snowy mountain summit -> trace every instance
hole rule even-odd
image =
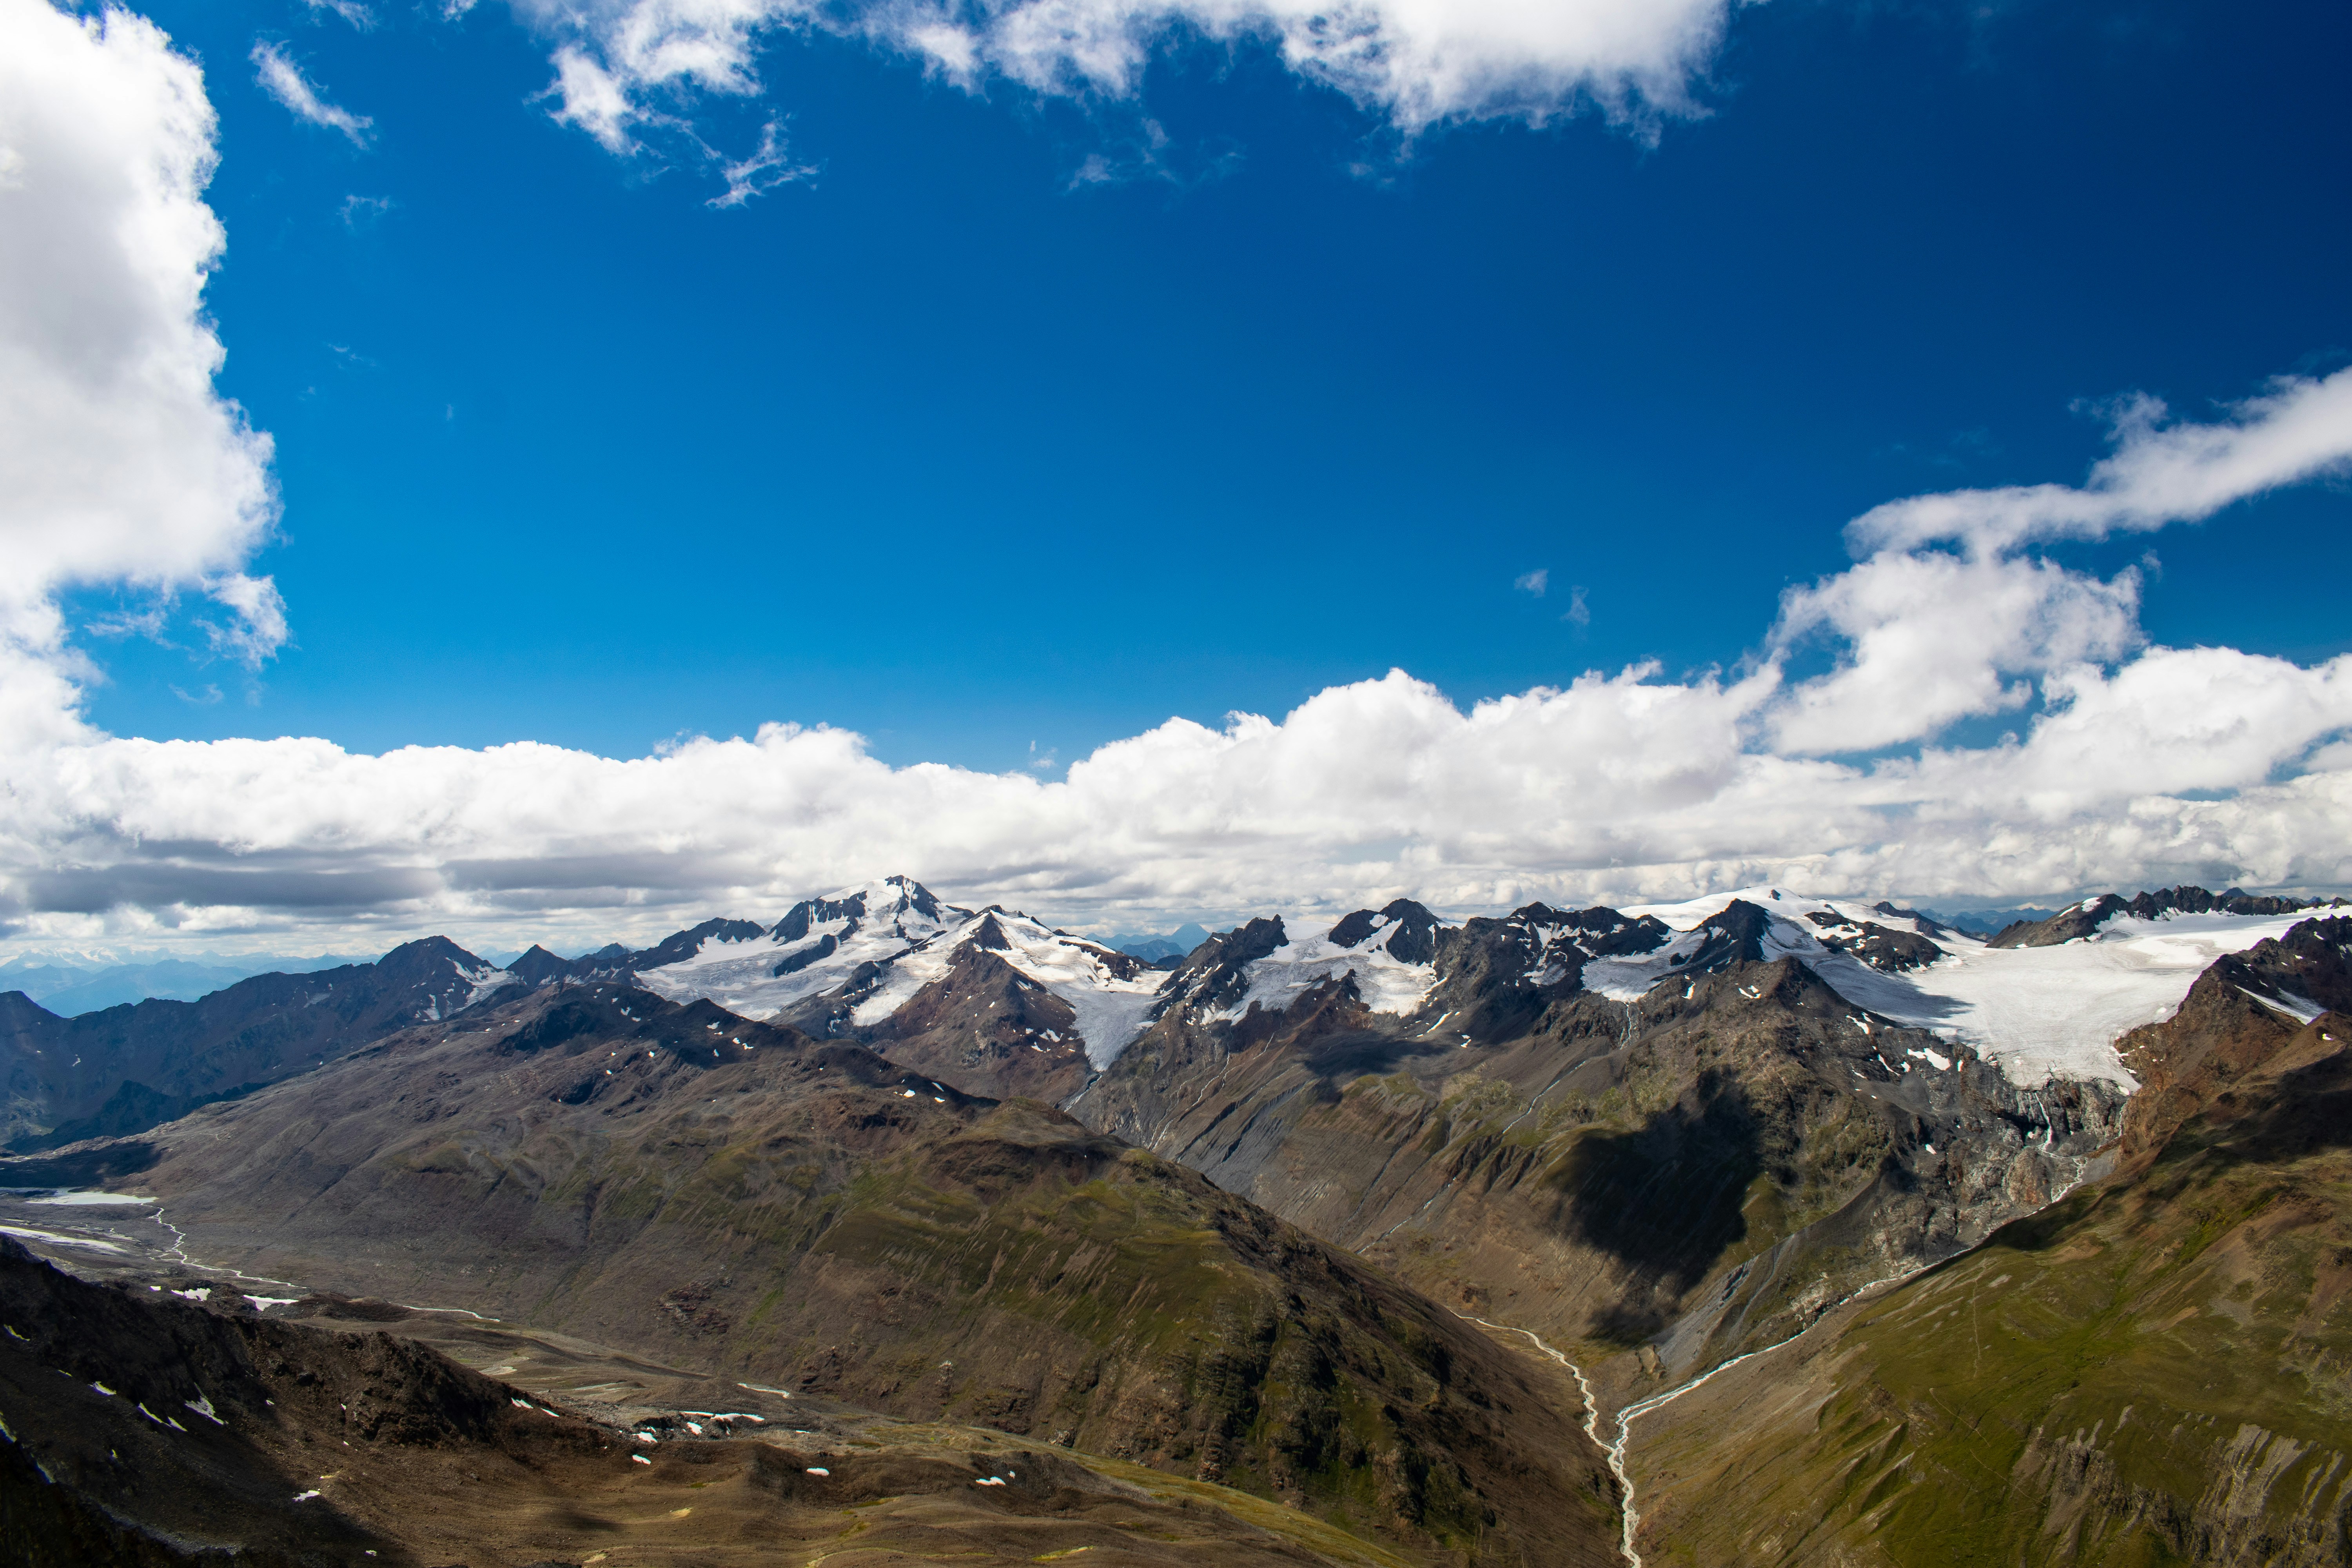
[[[1739,963],[1795,959],[1864,1016],[1937,1033],[1969,1047],[2021,1084],[2055,1077],[2130,1083],[2114,1045],[2128,1029],[2169,1016],[2197,974],[2219,956],[2282,934],[2309,906],[2304,901],[2190,889],[2087,901],[1987,941],[1892,903],[1810,898],[1779,887],[1748,888],[1675,904],[1567,910],[1533,902],[1506,915],[1450,921],[1410,899],[1346,914],[1274,912],[1212,935],[1180,961],[1145,962],[994,903],[976,910],[946,903],[912,878],[895,876],[801,900],[773,923],[713,919],[637,953],[616,949],[567,962],[536,950],[513,966],[524,980],[625,976],[676,1002],[708,999],[747,1017],[790,1025],[822,1037],[857,1037],[913,1066],[1046,1099],[1068,1095],[1155,1027],[1255,1037],[1265,1020],[1344,1008],[1361,1031],[1455,1046],[1498,1041],[1532,1026],[1547,1007],[1583,992],[1628,1005]]]
[[[942,1001],[929,990],[970,988],[985,977],[1004,993],[979,1009],[1014,1022],[1019,1045],[1038,1054],[1104,1067],[1133,1036],[1165,976],[1147,963],[994,904],[977,910],[946,904],[911,878],[895,876],[798,902],[771,928],[742,921],[719,922],[682,952],[666,943],[629,967],[645,987],[677,1002],[708,998],[746,1017],[787,1023],[821,1037],[876,1029],[904,1037]],[[900,1018],[919,995],[930,1006]]]

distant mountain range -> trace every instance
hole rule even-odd
[[[232,957],[206,953],[186,958],[154,956],[122,962],[61,961],[60,955],[34,955],[0,962],[0,991],[16,990],[51,1012],[68,1016],[153,998],[192,1001],[252,975],[273,973],[297,973],[368,961],[363,955],[243,955]]]
[[[711,920],[648,947],[488,963],[436,937],[356,964],[69,1018],[0,994],[13,1148],[0,1187],[102,1181],[159,1198],[173,1260],[376,1299],[434,1300],[914,1422],[967,1422],[1278,1500],[1424,1563],[1601,1563],[1624,1548],[1654,1563],[2336,1563],[2352,1518],[2352,1447],[2324,1369],[2352,1363],[2336,1282],[2352,1237],[2332,1107],[2352,992],[2352,918],[2311,901],[2190,888],[2090,900],[1977,935],[1921,910],[1759,888],[1668,906],[1517,910],[1452,922],[1411,900],[1315,920],[1272,910],[1167,957],[1120,952],[998,905],[961,907],[898,877],[801,901],[774,921]],[[1992,1362],[1953,1365],[1953,1268],[1983,1297],[2029,1277],[2045,1307],[2007,1296]],[[1843,1425],[1810,1434],[1761,1370],[1828,1335],[1847,1358],[1790,1374]],[[2225,1380],[2101,1370],[2168,1355],[2167,1336],[2252,1371]],[[2228,1321],[2199,1338],[2160,1277],[2221,1236],[2237,1238],[2183,1286]],[[1948,1380],[1976,1402],[1966,1433],[1939,1402]],[[1701,1400],[1699,1384],[1747,1389],[1752,1413]],[[2095,1342],[2050,1325],[2103,1312],[2119,1301]],[[2098,1272],[2106,1255],[2145,1258],[2128,1281]]]

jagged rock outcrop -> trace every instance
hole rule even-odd
[[[1947,955],[1946,951],[1927,936],[1871,922],[1849,921],[1833,914],[1815,912],[1807,917],[1817,928],[1817,940],[1831,950],[1847,952],[1885,973],[1898,973],[1926,966]]]

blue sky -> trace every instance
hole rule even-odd
[[[2341,608],[2352,517],[2352,104],[2338,82],[2352,13],[2312,4],[1884,5],[1780,0],[257,0],[107,12],[0,1],[0,950],[367,951],[437,931],[485,951],[635,940],[894,873],[1097,931],[1421,899],[1445,910],[1669,900],[1761,883],[1969,909],[2183,882],[2352,890],[2352,628]]]
[[[1705,117],[1614,128],[1602,116],[1435,129],[1402,153],[1380,116],[1279,68],[1263,47],[1197,46],[1156,61],[1137,102],[1072,105],[998,83],[975,95],[856,41],[786,34],[757,53],[763,95],[676,101],[714,143],[740,150],[776,114],[810,177],[720,211],[715,174],[656,154],[621,160],[550,116],[548,38],[494,5],[462,16],[387,5],[364,33],[323,8],[163,0],[147,10],[202,65],[222,126],[211,197],[229,240],[207,300],[229,353],[219,383],[277,442],[281,533],[254,562],[286,595],[294,641],[256,675],[140,639],[84,639],[108,673],[88,711],[114,733],[199,738],[320,734],[355,749],[537,739],[629,757],[682,732],[743,733],[772,719],[855,727],[885,760],[1013,769],[1185,716],[1286,711],[1321,688],[1404,668],[1464,702],[1654,657],[1673,675],[1753,652],[1784,587],[1843,567],[1841,524],[1883,500],[1962,486],[2078,479],[2105,446],[2086,400],[2146,390],[2197,415],[2281,372],[2329,373],[2352,357],[2351,104],[2336,78],[2352,16],[2325,5],[1837,5],[1783,0],[1740,9],[1697,94]],[[2106,572],[2156,549],[2142,618],[2151,638],[2321,659],[2346,649],[2347,500],[2325,487],[2244,503],[2205,525],[2063,552]],[[256,40],[276,41],[331,101],[373,121],[368,146],[288,113],[247,63]],[[1133,164],[1147,115],[1165,130],[1164,171],[1072,187],[1092,156]]]

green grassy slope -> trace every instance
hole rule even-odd
[[[2326,1014],[2312,1026],[2272,1026],[2276,1048],[2259,1067],[2233,1068],[2140,1170],[2002,1229],[1987,1246],[1860,1310],[1800,1363],[1761,1360],[1637,1430],[1637,1479],[1658,1492],[1644,1535],[1652,1563],[2112,1564],[2206,1563],[2286,1568],[2346,1563],[2352,1491],[2352,1052],[2341,1018]]]

